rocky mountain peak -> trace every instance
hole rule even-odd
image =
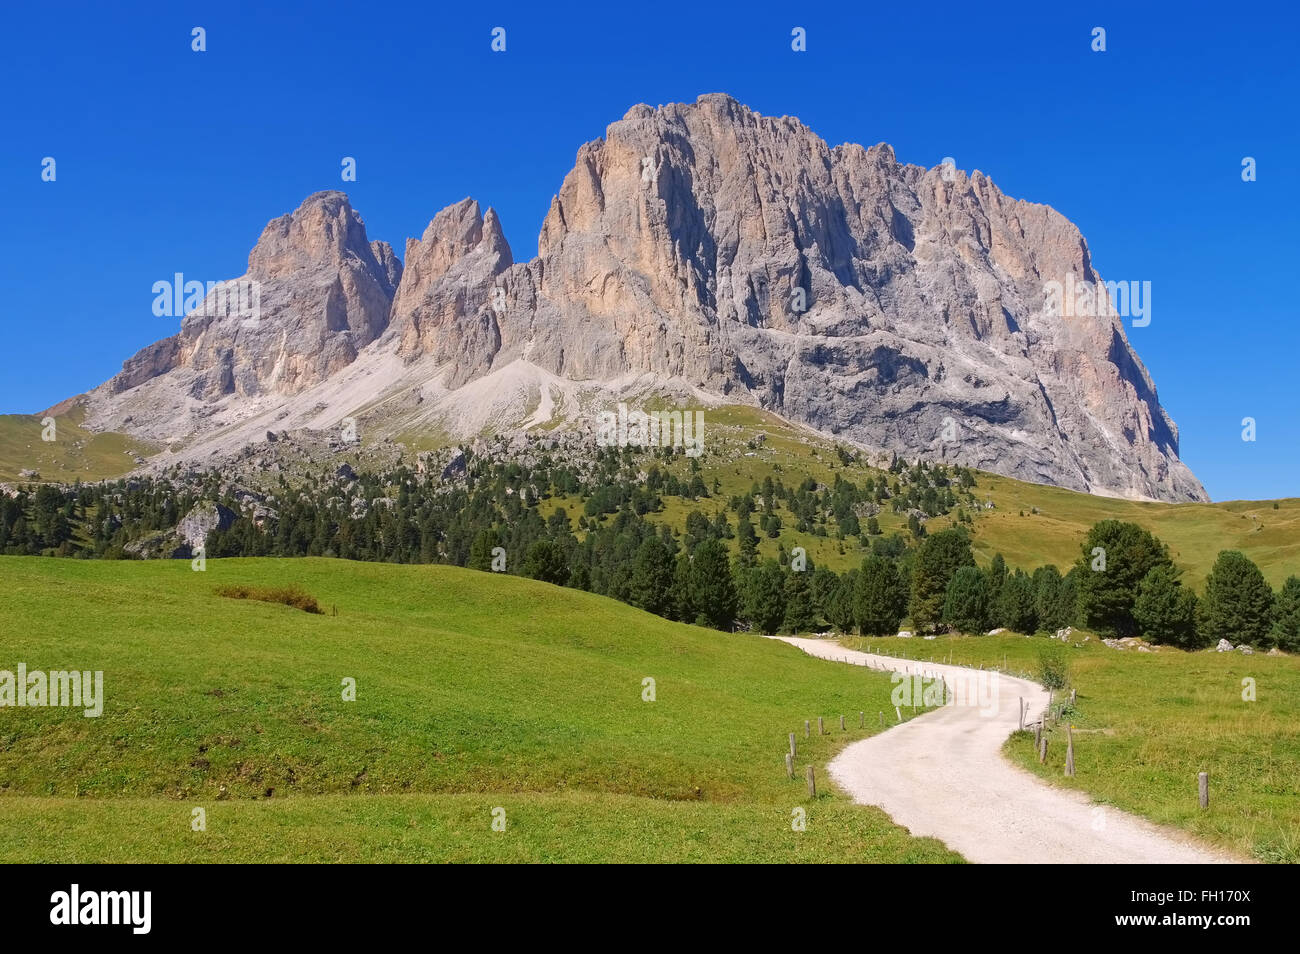
[[[309,196],[295,211],[271,220],[263,230],[248,259],[248,276],[261,281],[300,277],[303,273],[324,269],[336,269],[350,258],[381,274],[361,216],[354,211],[346,194],[338,191],[322,191]]]
[[[415,287],[442,277],[454,266],[471,254],[493,259],[502,271],[513,263],[511,252],[495,210],[489,208],[484,217],[476,200],[466,198],[439,211],[426,228],[421,239],[408,239],[406,246],[406,269],[413,269],[410,282]]]
[[[405,271],[392,308],[394,333],[399,337],[399,353],[408,360],[428,354],[453,363],[451,377],[458,385],[486,370],[501,344],[494,311],[502,306],[504,291],[496,291],[496,278],[512,266],[513,257],[496,212],[491,208],[483,215],[477,202],[468,197],[436,213],[420,240],[407,239]]]
[[[598,140],[584,144],[550,205],[532,262],[515,263],[496,213],[467,198],[437,212],[419,240],[408,240],[404,266],[383,243],[372,243],[342,192],[319,193],[268,226],[250,257],[250,272],[265,284],[263,322],[252,330],[187,317],[181,334],[140,353],[107,388],[174,405],[177,387],[189,402],[310,389],[347,367],[364,347],[395,356],[405,368],[437,368],[438,387],[450,393],[509,366],[587,387],[641,379],[710,392],[722,400],[752,404],[873,449],[940,460],[1096,493],[1175,500],[1206,500],[1204,490],[1178,458],[1178,434],[1109,299],[1090,317],[1062,318],[1045,307],[1045,288],[1054,281],[1102,285],[1080,231],[1052,208],[1008,197],[982,172],[900,163],[889,144],[830,146],[795,117],[765,117],[724,94],[707,94],[693,103],[633,107]],[[174,389],[151,399],[145,384],[166,378]],[[98,424],[123,423],[100,401]]]
[[[211,418],[215,403],[274,394],[292,395],[316,385],[354,361],[358,352],[386,331],[391,303],[403,268],[388,244],[369,242],[364,223],[343,192],[328,191],[312,194],[292,213],[270,220],[250,253],[247,274],[218,284],[183,318],[179,333],[146,347],[124,363],[122,372],[91,394],[91,426],[130,431],[152,440],[170,440],[199,428]]]

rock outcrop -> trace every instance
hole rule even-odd
[[[156,440],[201,427],[205,406],[224,399],[296,394],[322,382],[355,360],[359,352],[384,332],[402,268],[388,243],[369,242],[363,222],[342,192],[321,192],[308,197],[295,212],[270,221],[250,253],[246,275],[217,285],[183,319],[179,333],[147,347],[125,362],[122,372],[90,395],[91,427],[131,431]],[[191,414],[190,428],[177,419],[178,412]],[[156,419],[160,428],[152,431],[148,424]],[[127,401],[113,399],[134,391]]]
[[[761,117],[724,95],[709,95],[690,105],[636,106],[600,140],[583,146],[543,225],[536,261],[503,269],[508,257],[484,255],[453,293],[437,280],[428,295],[409,273],[398,301],[436,300],[440,335],[418,338],[419,350],[473,364],[458,371],[461,378],[521,357],[567,379],[588,380],[648,372],[741,400],[872,447],[957,462],[1033,481],[1110,494],[1178,500],[1206,500],[1202,487],[1177,457],[1177,433],[1116,315],[1061,319],[1045,303],[1048,282],[1101,282],[1079,230],[1051,208],[1005,197],[982,173],[899,164],[890,146],[829,146],[795,119]],[[461,220],[465,203],[439,215]],[[410,335],[403,341],[409,357],[418,347]]]
[[[497,318],[507,300],[505,289],[497,292],[497,279],[514,261],[494,210],[481,214],[478,203],[468,198],[436,214],[420,240],[407,241],[404,277],[393,304],[393,329],[399,340],[399,353],[410,359],[427,354],[450,364],[448,383],[454,388],[487,371],[502,346]]]
[[[888,145],[831,147],[796,119],[763,117],[723,94],[710,94],[691,104],[634,107],[599,140],[584,145],[544,220],[536,259],[516,264],[496,214],[468,198],[436,214],[420,240],[407,241],[404,267],[383,243],[372,243],[342,193],[321,193],[268,226],[250,258],[249,275],[263,282],[263,321],[256,329],[188,316],[179,335],[141,351],[92,403],[94,425],[131,424],[128,406],[107,399],[168,377],[191,402],[212,402],[228,395],[297,394],[335,375],[367,347],[426,377],[436,368],[440,387],[457,390],[519,362],[564,381],[600,384],[646,377],[761,407],[876,450],[954,462],[1029,480],[1114,496],[1205,501],[1204,489],[1178,458],[1178,434],[1108,298],[1092,317],[1061,317],[1046,300],[1051,282],[1102,285],[1078,228],[1048,206],[1010,199],[983,173],[902,164]],[[420,404],[418,381],[406,380],[408,408]],[[182,404],[175,388],[143,399]],[[193,426],[202,427],[203,411],[190,407]]]

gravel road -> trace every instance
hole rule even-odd
[[[816,657],[879,669],[942,676],[952,689],[965,690],[969,705],[946,705],[846,747],[827,767],[834,781],[860,803],[878,806],[914,835],[935,837],[974,863],[1230,863],[1240,860],[1193,841],[1189,836],[1151,823],[1114,808],[1094,804],[1081,792],[1055,788],[1007,761],[1000,751],[1007,737],[1018,728],[1020,698],[1028,702],[1027,726],[1038,720],[1047,707],[1047,691],[1029,680],[954,666],[906,660],[844,649],[827,640],[793,637],[777,637]],[[1195,779],[1190,779],[1188,798],[1196,798]],[[886,714],[887,725],[897,722],[893,712]]]

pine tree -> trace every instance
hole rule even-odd
[[[961,566],[975,566],[969,536],[963,528],[951,528],[926,537],[916,552],[911,575],[910,613],[914,625],[919,629],[930,628],[940,623],[947,586],[953,575]]]
[[[998,625],[1020,633],[1031,634],[1037,631],[1038,623],[1034,588],[1030,577],[1018,569],[1007,578],[1001,589],[993,614],[994,620]]]
[[[761,633],[775,634],[783,624],[786,612],[785,597],[785,576],[780,566],[775,560],[769,559],[756,567],[743,571],[744,589],[744,612],[752,627]]]
[[[987,575],[990,606],[995,605],[1001,590],[1008,576],[1008,569],[1004,558],[1001,553],[996,552]]]
[[[1191,648],[1197,646],[1196,619],[1196,597],[1192,592],[1182,586],[1173,567],[1163,564],[1153,568],[1141,581],[1133,612],[1141,635],[1152,642]]]
[[[555,541],[544,538],[534,542],[528,548],[523,562],[522,573],[528,577],[557,585],[564,585],[568,581],[569,569],[565,553]]]
[[[1300,577],[1292,575],[1287,578],[1276,600],[1274,625],[1270,633],[1271,642],[1279,648],[1288,652],[1300,652]]]
[[[696,620],[696,611],[692,596],[691,585],[691,561],[689,556],[683,549],[676,557],[673,588],[674,600],[673,605],[672,618],[684,622],[690,623]]]
[[[986,632],[989,612],[987,576],[979,568],[972,566],[962,566],[955,572],[947,587],[942,620],[960,632],[977,634]]]
[[[785,574],[784,585],[784,628],[792,633],[807,632],[812,628],[814,621],[814,614],[809,571],[791,571]]]
[[[1223,638],[1235,644],[1243,642],[1258,647],[1267,646],[1272,628],[1274,596],[1258,567],[1240,551],[1226,550],[1220,552],[1206,583],[1205,595],[1200,604],[1198,627],[1206,640],[1212,644]]]
[[[740,561],[746,566],[752,566],[756,559],[758,542],[758,537],[752,523],[746,514],[742,513],[738,519],[736,532],[739,545]]]
[[[861,572],[856,569],[851,569],[841,576],[833,592],[827,600],[826,609],[827,621],[838,631],[846,634],[852,631],[856,621],[855,610],[855,596],[857,579]]]
[[[466,566],[472,569],[487,571],[492,570],[493,550],[501,545],[499,536],[494,529],[489,528],[481,531],[477,534],[471,547],[469,556]]]
[[[736,614],[737,596],[725,545],[718,540],[707,540],[696,548],[690,564],[689,583],[692,604],[698,621],[725,631],[730,631]]]
[[[674,565],[671,553],[659,538],[653,536],[646,539],[638,550],[633,567],[629,590],[630,600],[633,605],[657,615],[667,615],[670,611],[673,594]]]
[[[1148,531],[1135,524],[1114,520],[1106,520],[1093,525],[1085,539],[1078,563],[1079,605],[1084,624],[1102,633],[1123,636],[1135,635],[1138,627],[1133,612],[1140,582],[1156,565],[1172,566],[1167,547]]]
[[[829,605],[839,584],[839,578],[836,573],[828,568],[820,566],[813,571],[811,579],[811,586],[812,608],[818,624],[822,621],[830,622]]]
[[[864,635],[881,636],[896,634],[904,616],[907,602],[907,594],[899,577],[898,568],[894,561],[875,556],[868,556],[864,561],[855,581],[853,596],[853,614],[854,620]]]

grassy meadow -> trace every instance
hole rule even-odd
[[[146,457],[155,450],[143,442],[121,434],[93,432],[83,427],[84,411],[79,405],[55,418],[55,441],[44,441],[41,415],[0,415],[0,481],[19,482],[22,470],[37,470],[41,480],[67,483],[97,480],[121,476],[135,467],[134,453]]]
[[[961,860],[932,840],[912,839],[877,810],[858,807],[821,784],[816,800],[807,796],[802,767],[821,767],[847,742],[877,731],[871,719],[859,730],[856,713],[890,709],[888,676],[814,659],[782,643],[672,623],[604,598],[528,580],[440,566],[402,566],[317,559],[208,561],[206,572],[193,572],[188,561],[130,562],[0,557],[0,668],[103,670],[105,705],[100,719],[65,708],[0,708],[0,861],[380,861],[644,861],[699,860],[946,862]],[[319,599],[323,616],[276,604],[216,595],[220,586],[299,587]],[[787,779],[784,758],[790,731],[798,731],[797,778]],[[190,830],[195,807],[207,811],[207,831]],[[493,808],[505,808],[506,831],[492,831]],[[807,811],[807,831],[791,830],[795,808]],[[355,680],[355,701],[343,700],[346,679]],[[654,680],[654,702],[643,701],[646,677]],[[828,735],[817,737],[816,717],[825,716]]]

